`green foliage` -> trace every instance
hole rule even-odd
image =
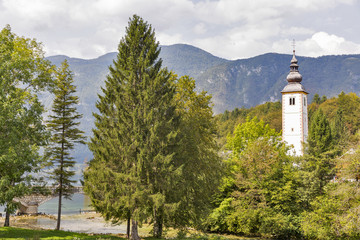
[[[211,94],[214,105],[213,110],[215,114],[223,113],[227,110],[232,113],[236,108],[242,113],[250,108],[269,101],[280,101],[280,91],[284,88],[286,76],[288,74],[291,55],[269,53],[252,58],[232,61],[218,58],[200,49],[185,44],[177,44],[169,46],[161,46],[162,50],[159,57],[163,59],[163,66],[175,72],[180,76],[188,75],[196,79],[197,90],[204,90]],[[338,95],[342,90],[347,91],[360,92],[360,87],[354,79],[355,75],[360,75],[360,55],[341,55],[337,56],[325,56],[317,58],[298,57],[301,73],[304,77],[302,83],[306,89],[311,88],[309,99],[313,98],[312,94],[317,92],[328,97],[327,103],[333,97]],[[97,111],[95,107],[96,97],[104,83],[98,79],[104,79],[108,73],[108,67],[116,56],[116,53],[110,53],[95,59],[88,59],[69,58],[65,56],[54,56],[47,58],[59,66],[65,58],[69,60],[70,67],[75,74],[75,82],[81,99],[81,103],[78,109],[85,116],[80,127],[85,131],[87,136],[91,136],[94,120],[92,113]],[[232,133],[236,125],[245,122],[246,116],[240,121],[224,123],[219,121],[220,146],[225,145],[227,133]],[[255,115],[277,130],[281,131],[281,104],[273,102],[280,107],[275,114],[269,114],[270,119],[266,119],[259,115]],[[78,146],[74,158],[79,159],[90,158],[91,154],[87,147]],[[50,104],[50,100],[42,99],[46,103]],[[325,114],[331,119],[326,110],[323,109]],[[358,111],[352,112],[357,116]],[[309,115],[311,118],[311,112],[309,108]]]
[[[249,116],[246,122],[237,126],[234,131],[233,136],[228,138],[227,148],[232,150],[235,155],[240,153],[245,150],[246,147],[254,141],[260,138],[264,138],[270,141],[275,140],[273,137],[275,138],[280,136],[280,133],[277,133],[275,129],[271,129],[269,125],[264,123],[264,121],[260,120],[256,117],[250,120]]]
[[[330,150],[333,148],[332,139],[331,129],[330,124],[326,117],[321,109],[320,109],[315,112],[313,117],[312,117],[310,126],[309,131],[309,135],[307,140],[308,142],[308,150],[307,148],[308,153],[312,155],[317,156]]]
[[[85,180],[85,189],[91,197],[94,207],[107,218],[117,222],[131,217],[135,224],[151,219],[155,222],[154,226],[155,234],[161,234],[164,215],[164,206],[167,201],[167,194],[173,186],[174,179],[177,175],[177,168],[173,165],[179,120],[174,99],[175,94],[174,79],[166,69],[161,69],[161,60],[157,59],[160,52],[159,45],[155,39],[155,34],[150,25],[138,16],[134,15],[127,28],[125,37],[121,40],[118,48],[119,52],[117,59],[110,68],[103,94],[97,104],[99,114],[94,114],[96,120],[93,139],[91,139],[90,148],[94,155],[84,176]],[[131,233],[136,238],[138,228],[133,228],[136,232]]]
[[[266,124],[277,131],[281,131],[282,126],[281,117],[282,119],[281,108],[281,102],[267,102],[267,103],[251,108],[247,109],[243,108],[240,109],[236,108],[232,111],[226,111],[222,114],[219,114],[215,116],[217,127],[218,125],[218,142],[220,146],[224,146],[226,141],[226,137],[232,134],[236,126],[242,123],[246,122],[246,118],[252,118],[256,117],[262,120]]]
[[[320,98],[319,94],[315,93],[317,94],[314,94],[313,98],[311,103],[320,104],[321,99]]]
[[[321,104],[327,100],[327,97],[324,95],[320,98],[319,94],[315,93],[317,94],[314,94],[313,98],[311,103],[314,103],[319,105],[320,104]]]
[[[359,212],[358,206],[360,201],[360,191],[358,183],[350,182],[344,181],[346,182],[338,182],[329,184],[324,195],[317,197],[312,203],[313,211],[304,213],[302,217],[302,229],[305,235],[310,238],[323,239],[359,239],[360,235],[359,224],[359,220],[358,216]]]
[[[280,142],[279,133],[255,117],[242,124],[235,129],[233,137],[229,137],[228,147],[232,151],[231,158],[227,161],[229,169],[228,174],[223,180],[222,192],[224,193],[221,200],[217,199],[218,204],[209,217],[208,223],[210,231],[230,232],[249,235],[259,235],[276,237],[278,239],[286,239],[300,237],[299,223],[300,203],[297,190],[298,180],[295,175],[296,169],[291,157],[286,155],[287,148]]]
[[[309,112],[310,120],[312,121],[314,115],[320,107],[328,120],[331,126],[331,134],[333,139],[333,143],[337,144],[337,148],[341,150],[348,148],[349,145],[357,144],[358,138],[357,140],[356,133],[359,128],[360,128],[360,124],[359,120],[360,116],[360,98],[356,94],[352,93],[346,94],[343,92],[336,97],[331,98],[320,104],[313,104],[309,105]]]
[[[176,83],[176,91],[175,100],[177,104],[177,111],[180,117],[179,133],[177,137],[178,141],[174,165],[178,168],[178,177],[175,182],[176,186],[170,193],[169,199],[175,199],[176,207],[171,218],[166,221],[168,225],[185,227],[186,226],[198,226],[209,211],[212,195],[216,192],[222,172],[222,162],[218,155],[218,150],[216,142],[216,127],[211,106],[211,97],[204,92],[197,93],[195,90],[195,81],[187,76],[183,76],[178,79]]]
[[[217,154],[215,138],[215,124],[210,103],[211,98],[204,92],[196,93],[194,80],[186,76],[178,79],[165,69],[161,69],[161,60],[157,59],[160,51],[151,26],[135,15],[126,30],[126,36],[120,41],[118,57],[111,68],[103,93],[97,105],[100,113],[96,115],[96,128],[90,144],[94,157],[85,173],[85,189],[89,194],[96,209],[108,219],[117,222],[129,218],[136,222],[150,221],[154,228],[154,236],[161,236],[163,224],[179,227],[198,225],[209,206],[210,198],[215,190],[221,171],[221,161]]]
[[[298,179],[298,190],[302,209],[310,211],[311,209],[311,203],[315,198],[320,196],[324,194],[324,189],[330,181],[335,175],[335,163],[333,155],[328,155],[324,154],[318,157],[307,155],[298,159],[297,159],[296,163],[299,167],[296,174]]]
[[[57,231],[60,227],[61,211],[61,200],[63,196],[69,200],[72,194],[73,184],[76,182],[71,178],[75,175],[75,171],[70,168],[74,167],[75,162],[70,154],[75,144],[79,143],[84,144],[84,140],[83,131],[79,130],[77,126],[81,123],[77,121],[83,116],[78,114],[75,105],[79,103],[79,98],[74,95],[76,92],[76,88],[73,84],[73,77],[71,72],[68,68],[69,66],[66,60],[65,60],[56,72],[56,78],[53,91],[55,97],[52,108],[52,113],[49,117],[47,126],[52,134],[49,145],[46,150],[48,157],[50,157],[52,171],[50,177],[53,181],[54,186],[56,186],[56,192],[59,194],[58,219]]]
[[[249,155],[257,156],[253,158],[246,157],[248,163],[254,161],[254,168],[249,163],[245,171],[237,159],[242,159],[249,146],[247,138],[252,139],[251,135],[240,131],[238,135],[244,138],[239,137],[238,149],[234,149],[232,157],[225,162],[228,166],[227,174],[220,189],[222,193],[215,196],[213,213],[209,216],[209,229],[213,231],[258,234],[264,236],[275,236],[286,239],[297,238],[340,239],[338,238],[358,239],[357,221],[356,217],[358,203],[357,182],[360,178],[359,150],[352,150],[357,149],[360,141],[359,134],[359,97],[353,93],[346,94],[342,92],[339,96],[328,99],[323,97],[309,105],[310,127],[307,149],[309,154],[299,158],[288,158],[288,164],[275,167],[281,169],[282,175],[276,181],[267,179],[265,185],[260,185],[262,179],[266,179],[267,173],[262,167],[267,157],[259,156],[265,147],[251,149]],[[220,129],[224,133],[224,126],[230,127],[237,121],[241,122],[253,112],[258,107],[251,109],[239,109],[216,116]],[[228,146],[232,147],[231,142],[235,134],[229,138]],[[233,176],[243,174],[241,181]],[[248,129],[257,129],[255,125]],[[257,131],[253,131],[253,135],[257,136]],[[336,184],[330,183],[335,179]],[[271,196],[270,201],[267,196]]]
[[[39,171],[44,159],[39,155],[39,148],[46,144],[47,135],[42,120],[43,108],[38,99],[37,94],[39,90],[43,90],[51,84],[51,76],[52,68],[48,61],[44,60],[44,54],[42,50],[41,45],[34,40],[19,37],[12,33],[9,25],[0,31],[0,205],[6,204],[6,208],[7,214],[15,211],[17,205],[13,203],[13,198],[23,196],[31,191],[31,186],[36,180],[32,173]]]
[[[241,154],[239,159],[240,169],[236,176],[236,185],[238,190],[233,193],[234,198],[233,205],[235,212],[228,217],[229,230],[240,233],[251,234],[257,233],[285,238],[298,234],[297,228],[290,219],[299,212],[296,188],[297,184],[293,176],[294,168],[293,164],[286,154],[286,150],[284,146],[278,142],[272,144],[267,138],[261,138],[249,144],[245,151]]]
[[[360,150],[359,145],[356,150],[352,149],[351,149],[343,155],[339,157],[338,158],[336,164],[337,171],[336,175],[338,179],[352,179],[358,181],[360,180]]]

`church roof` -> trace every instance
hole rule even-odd
[[[294,92],[302,92],[307,93],[307,92],[303,86],[299,83],[295,82],[291,82],[287,84],[281,92],[281,93]]]
[[[301,84],[302,79],[302,75],[300,74],[298,69],[299,65],[297,64],[298,62],[295,56],[295,50],[293,50],[293,55],[290,66],[290,71],[287,77],[288,84],[284,88],[281,92],[283,93],[288,92],[303,92],[307,93],[303,86]]]

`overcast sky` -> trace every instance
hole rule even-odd
[[[47,56],[59,54],[87,59],[94,58],[109,52],[116,51],[118,43],[123,35],[129,19],[133,14],[137,14],[143,18],[155,28],[156,36],[161,45],[169,45],[179,43],[184,43],[193,45],[207,51],[214,55],[228,59],[242,59],[270,52],[287,53],[292,54],[292,39],[296,39],[296,47],[297,55],[308,56],[316,56],[336,54],[360,54],[360,0],[0,0],[0,28],[9,23],[13,31],[18,35],[34,38],[43,43]]]

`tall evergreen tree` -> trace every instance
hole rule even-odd
[[[308,143],[308,153],[314,156],[318,156],[323,153],[331,149],[332,147],[332,137],[330,124],[326,117],[321,109],[318,109],[314,114],[313,118],[312,116],[309,132]]]
[[[336,112],[335,118],[333,121],[332,128],[333,142],[340,148],[345,146],[347,141],[348,136],[348,132],[345,125],[344,116],[343,110],[339,108]]]
[[[321,100],[319,94],[317,93],[315,94],[314,95],[312,101],[312,103],[320,104]]]
[[[111,219],[115,222],[132,218],[132,239],[139,239],[137,231],[137,225],[145,220],[153,217],[156,226],[161,219],[165,202],[165,193],[171,186],[172,173],[176,170],[173,167],[175,142],[178,126],[178,119],[174,99],[175,89],[171,75],[166,69],[161,69],[162,61],[158,58],[160,51],[159,44],[155,39],[155,34],[151,26],[138,16],[134,15],[126,29],[126,36],[119,42],[117,58],[109,69],[110,70],[103,93],[96,105],[100,114],[94,114],[96,119],[94,133],[90,146],[94,156],[84,174],[84,189],[89,195],[95,208],[104,215],[105,219]]]
[[[73,84],[73,77],[66,59],[56,73],[55,86],[53,92],[55,96],[52,108],[52,115],[49,116],[50,119],[47,125],[52,134],[47,152],[50,157],[53,168],[50,178],[53,180],[56,187],[56,191],[59,195],[57,224],[56,229],[60,230],[61,217],[62,197],[69,199],[71,199],[73,184],[76,182],[71,178],[76,174],[73,169],[75,162],[70,154],[76,143],[80,143],[84,144],[84,132],[78,129],[79,122],[77,121],[83,116],[77,113],[75,105],[79,103],[79,98],[75,96],[76,88]]]
[[[45,145],[47,136],[42,120],[43,108],[37,97],[38,90],[45,90],[45,87],[49,86],[52,80],[51,74],[52,68],[50,63],[44,59],[44,53],[40,44],[33,40],[18,36],[11,32],[10,26],[7,26],[0,31],[0,205],[5,205],[6,217],[4,226],[9,226],[10,220],[10,214],[16,210],[17,205],[13,200],[31,192],[31,186],[36,179],[32,173],[38,171],[43,163],[43,159],[39,153],[40,147]]]

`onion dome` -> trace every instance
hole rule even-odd
[[[299,67],[297,63],[299,63],[298,62],[295,56],[295,50],[293,50],[293,57],[291,61],[290,70],[290,72],[287,77],[287,81],[290,83],[291,82],[296,82],[300,83],[302,80],[302,75],[299,73],[298,68]]]
[[[298,62],[295,56],[295,50],[293,50],[293,55],[290,66],[290,71],[287,77],[288,84],[287,84],[281,92],[282,93],[298,92],[302,92],[307,93],[305,89],[301,84],[302,79],[302,75],[299,73],[298,69],[299,65],[297,64]]]

